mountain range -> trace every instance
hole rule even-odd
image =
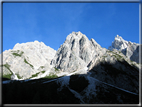
[[[24,43],[21,44],[17,43],[13,49],[7,50],[2,53],[3,59],[3,63],[1,66],[3,72],[4,98],[4,103],[35,103],[35,101],[39,103],[52,103],[50,104],[60,103],[64,104],[65,103],[70,104],[74,103],[91,104],[123,104],[139,104],[139,69],[141,68],[141,64],[139,62],[139,50],[140,44],[129,42],[123,39],[121,36],[117,35],[111,45],[108,49],[102,47],[92,38],[90,41],[84,33],[83,35],[80,31],[78,32],[73,32],[67,36],[65,41],[60,47],[57,51],[47,46],[42,42],[37,41]],[[19,92],[18,95],[17,100],[6,100],[11,98],[5,95],[9,92],[5,91],[11,86],[15,88],[13,88],[13,94]],[[24,91],[19,91],[19,89],[28,91],[27,93],[32,92],[30,97],[28,93],[24,95],[32,99],[21,102],[25,97],[21,97],[21,93]],[[30,89],[28,89],[27,84],[31,84]],[[34,90],[36,90],[33,94],[32,87],[35,87]],[[25,88],[21,89],[22,86],[25,86]],[[42,87],[44,87],[40,89],[36,87]],[[53,100],[50,96],[54,96]],[[50,99],[48,100],[40,100],[42,99]],[[10,80],[5,80],[6,77]],[[17,85],[11,85],[13,84],[19,84]]]

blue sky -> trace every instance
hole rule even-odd
[[[56,50],[63,44],[67,36],[74,31],[76,32],[80,31],[84,34],[90,39],[92,38],[104,48],[108,48],[111,44],[117,34],[123,37],[125,40],[134,42],[139,43],[139,3],[3,3],[3,51],[10,49],[13,49],[14,45],[18,43],[32,42],[36,40],[44,42],[48,46]]]

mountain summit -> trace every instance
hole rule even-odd
[[[115,35],[115,39],[112,43],[112,46],[111,46],[107,49],[111,50],[116,49],[121,50],[127,48],[128,44],[128,42],[124,40],[121,36],[117,35],[116,37]]]
[[[93,39],[89,40],[86,36],[87,35],[85,35],[80,32],[72,32],[72,33],[68,35],[65,41],[57,51],[55,56],[51,63],[51,64],[60,69],[62,69],[62,71],[66,71],[70,72],[72,71],[76,71],[80,69],[86,68],[88,64],[93,58],[96,55],[98,55],[104,52],[100,45]]]
[[[10,74],[15,76],[14,77],[16,78],[15,74],[19,76],[19,78],[20,78],[24,79],[32,77],[33,74],[39,73],[40,70],[42,66],[47,67],[45,68],[50,68],[50,62],[53,58],[56,52],[56,51],[48,46],[46,46],[43,42],[33,41],[35,42],[20,43],[22,44],[17,43],[11,51],[11,49],[3,52],[3,74],[6,75]]]
[[[135,43],[129,41],[129,42],[123,39],[121,36],[117,35],[115,38],[115,39],[112,43],[112,44],[108,49],[112,51],[112,50],[116,49],[120,51],[129,58],[133,61],[137,62],[138,64],[139,62],[139,44]]]

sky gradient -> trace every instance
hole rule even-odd
[[[3,51],[13,48],[16,43],[21,43],[32,42],[36,40],[40,42],[44,42],[48,46],[56,50],[63,44],[67,36],[74,31],[77,32],[79,31],[86,35],[90,39],[92,38],[104,48],[108,48],[111,44],[117,34],[121,36],[125,40],[134,42],[139,44],[139,3],[3,3]]]

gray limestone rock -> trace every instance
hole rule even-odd
[[[16,74],[14,75],[18,75],[23,79],[30,78],[32,75],[37,73],[41,71],[37,70],[42,66],[49,65],[50,67],[50,63],[54,56],[56,52],[55,50],[47,46],[42,42],[34,41],[35,42],[31,42],[23,43],[21,44],[17,43],[12,50],[7,50],[2,53],[3,55],[3,64],[4,64],[8,63],[6,64],[10,65],[10,70]],[[7,71],[4,67],[3,69],[4,75]]]
[[[138,64],[139,62],[139,44],[130,42],[129,40],[129,42],[125,40],[120,36],[117,35],[115,38],[115,39],[112,43],[112,44],[108,49],[112,51],[112,50],[116,49],[120,51],[129,58],[133,61],[137,62]]]
[[[101,50],[105,50],[93,39],[89,40],[86,36],[87,35],[85,35],[80,32],[72,32],[72,33],[68,35],[65,41],[60,47],[57,51],[55,56],[53,60],[52,59],[51,64],[63,71],[71,72],[72,71],[81,69],[87,66],[94,57],[96,55],[98,55],[104,52]]]

